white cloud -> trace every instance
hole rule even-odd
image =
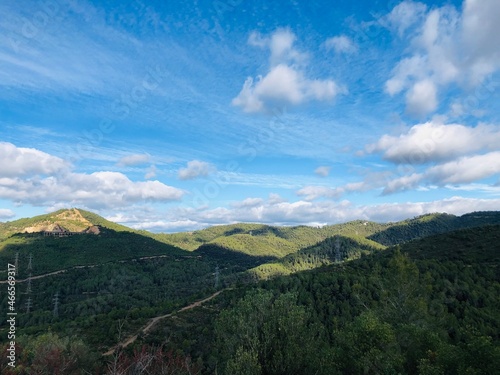
[[[292,46],[296,40],[295,34],[290,30],[286,28],[279,28],[274,33],[269,36],[264,36],[257,32],[252,32],[249,37],[248,44],[254,46],[262,48],[268,48],[270,51],[269,63],[271,67],[284,63],[291,64],[299,64],[304,63],[307,58],[307,54],[300,52]]]
[[[343,194],[351,192],[359,192],[368,190],[374,186],[373,178],[371,179],[369,178],[365,181],[361,182],[349,183],[339,187],[332,188],[324,186],[306,186],[298,190],[296,193],[299,196],[303,196],[306,201],[310,201],[315,200],[321,198],[329,198],[336,199],[340,198]]]
[[[259,198],[247,198],[243,200],[244,201],[233,203],[234,208],[235,207],[242,208],[248,208],[255,207],[261,205],[264,201],[263,199]]]
[[[358,48],[354,41],[350,38],[344,35],[340,35],[327,39],[324,44],[327,49],[333,49],[337,53],[344,53],[348,54],[357,52]]]
[[[181,190],[164,184],[158,181],[134,182],[120,172],[95,172],[91,174],[75,173],[69,173],[65,175],[42,178],[33,177],[24,179],[20,178],[0,179],[0,198],[8,199],[20,204],[47,205],[64,202],[71,206],[84,205],[91,208],[118,207],[132,203],[149,201],[166,202],[180,200],[185,192]]]
[[[307,186],[302,188],[297,191],[297,195],[303,196],[306,201],[310,201],[315,200],[319,198],[338,198],[344,193],[344,189],[340,188],[332,188],[324,186]]]
[[[500,175],[500,151],[480,155],[466,156],[461,158],[431,167],[421,173],[414,173],[410,175],[404,175],[388,181],[384,186],[383,194],[390,194],[413,189],[421,185],[434,186],[438,186],[442,187],[451,184],[459,185],[479,181],[493,176]]]
[[[146,154],[131,154],[133,155],[128,155],[121,158],[120,159],[118,163],[119,166],[134,166],[143,164],[147,163],[150,159],[150,156]]]
[[[410,1],[404,1],[394,7],[392,11],[386,17],[386,18],[382,21],[386,23],[389,28],[397,30],[399,36],[403,36],[405,31],[422,19],[427,9],[426,5],[422,3]]]
[[[420,117],[425,115],[436,110],[437,106],[437,90],[435,84],[431,80],[427,79],[422,81],[416,82],[407,93],[406,97],[407,107],[407,111],[411,114]]]
[[[190,220],[164,221],[166,220],[148,221],[146,217],[144,222],[134,223],[131,226],[132,228],[140,230],[146,230],[156,232],[180,232],[192,230],[202,229],[204,227],[195,221]]]
[[[406,89],[407,111],[417,116],[421,116],[434,112],[439,106],[437,94],[441,89],[455,83],[463,86],[481,84],[487,76],[500,69],[500,40],[491,36],[500,33],[500,27],[497,21],[500,16],[499,2],[495,0],[480,1],[474,0],[465,0],[461,12],[450,5],[427,10],[424,4],[405,1],[397,6],[384,19],[390,29],[396,30],[401,37],[407,38],[409,56],[404,56],[395,67],[391,78],[387,80],[385,87],[387,94],[395,95]],[[410,33],[405,37],[405,30],[413,26],[413,24],[418,32]]]
[[[500,17],[500,3],[496,0],[465,0],[464,5],[462,27],[462,34],[465,46],[470,56],[469,69],[470,67],[469,78],[472,82],[478,83],[482,82],[485,76],[498,69],[500,65],[500,39],[493,36],[500,35],[500,25],[498,21]]]
[[[64,161],[64,160],[33,148],[27,148],[17,147],[10,143],[4,142],[0,142],[0,176],[5,177],[22,176],[34,174],[38,174],[47,175],[60,173],[65,171],[69,168],[69,164]]]
[[[424,176],[422,174],[414,173],[413,174],[396,178],[392,180],[388,181],[382,193],[383,194],[390,194],[403,191],[409,190],[417,187],[419,183],[423,180]]]
[[[331,168],[330,166],[321,166],[317,168],[316,168],[314,172],[316,174],[321,177],[326,177],[329,175]]]
[[[426,177],[431,181],[440,185],[449,183],[452,184],[467,183],[484,179],[485,178],[500,174],[500,151],[480,155],[476,155],[462,158],[440,165],[435,166],[429,169],[426,173]]]
[[[403,220],[414,216],[437,212],[445,212],[451,214],[460,215],[475,211],[500,210],[500,198],[486,199],[468,198],[457,196],[445,199],[432,201],[371,204],[356,204],[346,200],[340,201],[324,200],[315,202],[301,200],[290,202],[283,199],[275,194],[271,194],[269,199],[249,198],[232,203],[229,208],[223,207],[207,208],[175,207],[161,213],[154,210],[143,210],[132,207],[126,209],[118,214],[113,211],[113,215],[106,217],[110,220],[130,226],[134,228],[151,230],[157,232],[161,231],[172,232],[196,230],[214,225],[229,224],[240,222],[256,222],[273,225],[310,225],[314,226],[341,223],[359,219],[383,222]]]
[[[293,202],[272,202],[268,200],[250,208],[234,204],[232,209],[220,207],[211,209],[200,210],[188,209],[177,209],[170,213],[170,217],[173,223],[189,220],[193,222],[191,228],[196,229],[213,225],[241,222],[257,222],[278,225],[318,225],[342,223],[347,221],[359,219],[385,222],[400,220],[427,213],[444,212],[457,215],[461,215],[469,212],[485,210],[500,210],[500,199],[484,199],[457,197],[440,200],[425,202],[413,202],[387,203],[368,205],[357,205],[348,201],[337,202],[325,200],[326,201],[310,202],[301,200]],[[164,220],[167,224],[170,220]]]
[[[157,169],[155,165],[151,165],[148,169],[144,177],[146,179],[151,179],[157,176]]]
[[[483,150],[500,150],[500,126],[481,124],[475,127],[469,127],[459,124],[443,124],[435,122],[429,122],[411,127],[408,132],[399,136],[383,135],[377,143],[367,146],[366,151],[370,153],[382,153],[384,158],[389,161],[400,164],[418,164],[451,160],[455,158]]]
[[[7,219],[15,217],[15,213],[12,210],[8,209],[0,208],[0,219]]]
[[[273,106],[292,105],[298,105],[310,101],[329,101],[341,93],[345,93],[345,89],[339,86],[332,79],[310,79],[305,76],[305,54],[298,52],[293,46],[296,37],[291,31],[284,29],[279,29],[268,38],[263,37],[256,33],[250,34],[249,44],[256,46],[269,48],[271,54],[269,72],[264,76],[258,76],[256,80],[251,77],[247,78],[240,93],[232,100],[232,104],[241,108],[247,113],[264,112],[269,111]]]
[[[211,173],[215,172],[215,167],[209,163],[197,160],[193,160],[188,162],[186,168],[181,168],[178,173],[178,177],[182,180],[186,180],[193,179],[199,177],[203,177],[207,176]]]
[[[117,207],[133,203],[150,201],[159,202],[167,202],[181,199],[185,193],[184,191],[164,184],[158,181],[132,181],[122,173],[106,171],[100,171],[89,174],[72,172],[63,160],[35,149],[28,149],[18,148],[11,144],[2,144],[2,150],[9,150],[2,154],[2,166],[5,172],[0,180],[0,198],[7,199],[19,204],[46,205],[65,204],[71,206],[83,205],[90,208]],[[7,170],[5,166],[10,166]]]

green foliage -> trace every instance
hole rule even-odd
[[[359,258],[363,254],[370,254],[385,249],[385,247],[373,241],[357,236],[348,237],[342,236],[335,236],[326,239],[315,245],[301,250],[274,261],[260,265],[248,271],[248,273],[258,280],[265,280],[273,277],[287,275],[301,271],[309,270],[333,264],[337,261],[345,261]],[[336,259],[337,255],[337,247],[339,259]]]
[[[36,275],[77,266],[101,264],[108,262],[137,258],[141,257],[166,255],[171,256],[190,256],[190,254],[173,246],[161,243],[153,239],[129,232],[116,232],[110,229],[102,229],[100,235],[83,234],[66,237],[46,237],[40,234],[17,234],[0,243],[0,260],[1,264],[13,263],[16,253],[19,253],[19,277],[27,277],[28,273],[27,267],[29,255],[33,256],[33,267],[32,274]]]
[[[402,223],[382,224],[359,221],[320,228],[304,227],[277,227],[254,224],[234,224],[185,234],[165,235],[139,234],[108,223],[80,209],[84,219],[102,226],[101,234],[56,238],[22,234],[10,236],[0,244],[0,261],[13,263],[15,254],[19,253],[20,273],[17,286],[18,328],[21,366],[17,373],[41,373],[36,366],[50,367],[49,373],[76,374],[80,371],[106,373],[110,359],[98,361],[95,351],[104,352],[128,334],[134,334],[153,317],[174,312],[213,293],[215,267],[220,270],[220,285],[225,291],[203,306],[170,315],[121,353],[117,363],[124,373],[135,373],[138,361],[151,360],[151,373],[167,363],[177,373],[282,374],[494,374],[500,366],[500,225],[494,225],[499,213],[475,213],[457,218],[450,215],[428,215]],[[26,265],[30,252],[34,260],[33,275],[62,269],[66,272],[32,280],[32,312],[24,312]],[[53,295],[58,292],[60,304],[57,317],[53,311]],[[164,243],[170,241],[196,251],[188,252]],[[389,249],[374,240],[389,244],[403,241],[399,247]],[[258,278],[269,280],[250,285],[244,284]],[[5,316],[0,316],[0,326],[6,327]],[[446,232],[407,242],[439,231]],[[68,372],[61,371],[56,362],[66,367]],[[1,305],[8,305],[3,293]],[[59,211],[57,221],[67,212]],[[469,228],[452,232],[458,226]],[[57,220],[49,215],[42,220]],[[66,220],[75,218],[68,212]],[[5,279],[5,266],[0,277]]]
[[[215,329],[217,340],[217,344],[226,374],[244,373],[249,374],[290,374],[323,373],[321,369],[322,360],[321,356],[323,341],[317,326],[309,324],[310,314],[304,307],[296,304],[296,296],[289,293],[276,296],[269,292],[257,290],[248,294],[232,309],[223,311],[216,322]]]
[[[392,224],[385,230],[377,232],[367,237],[375,241],[388,246],[399,244],[416,239],[461,229],[478,227],[486,225],[500,224],[500,212],[475,212],[458,217],[447,214],[429,214]]]

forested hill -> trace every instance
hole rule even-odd
[[[88,373],[133,375],[146,363],[151,374],[170,368],[168,374],[192,375],[225,374],[273,375],[292,374],[440,374],[494,374],[500,366],[500,224],[496,224],[498,213],[477,213],[456,217],[448,215],[427,215],[400,223],[382,224],[360,221],[320,228],[302,227],[277,227],[255,224],[237,224],[177,235],[160,235],[193,246],[187,251],[121,226],[112,228],[113,224],[82,210],[72,212],[68,210],[37,218],[4,224],[11,229],[49,225],[53,222],[76,228],[90,224],[100,226],[99,234],[80,234],[62,237],[31,233],[12,234],[0,243],[0,260],[3,264],[19,262],[16,301],[19,369],[9,373],[4,357],[0,358],[1,374],[72,374]],[[377,234],[381,243],[392,234],[400,245],[388,247],[374,240]],[[1,342],[6,342],[6,315],[0,317]],[[1,304],[8,307],[8,296],[3,292]],[[113,348],[117,348],[114,355],[104,356]],[[453,231],[453,225],[467,227]],[[129,343],[125,349],[117,343]],[[433,235],[436,230],[448,232]]]
[[[245,374],[413,374],[418,375],[441,374],[497,374],[500,367],[500,272],[500,225],[465,229],[414,241],[351,262],[324,267],[310,271],[272,279],[250,290],[213,319],[215,338],[212,345],[217,349],[219,374]]]
[[[377,232],[367,237],[386,246],[394,245],[416,239],[460,229],[477,227],[487,225],[500,224],[500,212],[494,211],[489,212],[477,212],[465,214],[461,216],[457,216],[446,214],[429,214],[395,223],[391,224],[388,228]]]
[[[291,227],[241,223],[237,224],[215,226],[205,229],[196,231],[170,234],[156,234],[155,239],[189,250],[194,250],[203,245],[211,244],[249,254],[255,251],[260,251],[259,255],[282,256],[317,243],[327,238],[335,235],[354,236],[360,236],[365,237],[387,228],[387,225],[367,221],[357,220],[346,223],[321,227],[301,226],[295,226]],[[274,252],[272,254],[262,254],[266,251]]]

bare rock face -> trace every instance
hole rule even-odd
[[[74,208],[73,209],[69,209],[51,217],[50,219],[42,221],[28,227],[23,228],[19,228],[19,232],[31,233],[42,232],[51,232],[55,233],[72,232],[82,232],[86,230],[90,227],[95,226],[91,222],[84,218],[78,209]]]
[[[86,228],[85,233],[97,235],[100,234],[100,230],[99,226],[93,225],[87,229]]]

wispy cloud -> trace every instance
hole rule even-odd
[[[333,37],[326,40],[324,44],[327,49],[333,49],[337,53],[342,53],[349,54],[354,53],[358,51],[358,47],[352,39],[345,35],[341,35]]]
[[[331,167],[329,166],[321,166],[317,168],[316,167],[315,172],[314,170],[315,174],[321,177],[327,177],[330,173]]]
[[[128,155],[123,157],[118,161],[118,165],[121,166],[132,166],[139,165],[147,163],[150,159],[150,155],[144,154],[131,154],[133,155]]]

